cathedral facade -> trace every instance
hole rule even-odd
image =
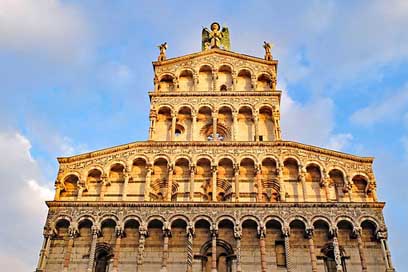
[[[264,42],[265,56],[261,58],[230,52],[229,29],[213,22],[210,29],[203,29],[202,52],[166,59],[167,43],[161,45],[158,61],[153,62],[154,72],[154,90],[150,92],[150,125],[148,141],[131,143],[75,156],[59,158],[59,169],[55,184],[55,200],[47,202],[49,210],[44,229],[44,239],[36,271],[155,272],[159,271],[216,272],[276,271],[349,272],[365,271],[374,272],[394,271],[387,242],[387,230],[383,216],[384,203],[377,200],[375,178],[372,167],[373,157],[362,157],[281,139],[280,118],[280,102],[282,91],[276,89],[278,61],[272,58],[271,44]]]

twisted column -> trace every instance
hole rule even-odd
[[[212,250],[211,267],[211,272],[217,272],[217,254],[216,250],[217,244],[217,237],[218,231],[215,225],[212,225],[210,229],[211,236],[212,240]]]
[[[97,240],[98,236],[100,232],[99,228],[97,226],[93,226],[91,230],[92,232],[92,238],[90,251],[89,256],[89,260],[88,265],[87,272],[92,272],[95,259],[95,255]]]
[[[343,271],[342,266],[341,258],[341,254],[337,237],[337,229],[333,230],[333,248],[336,266],[336,270],[337,272],[341,272]]]
[[[171,231],[167,223],[163,226],[163,250],[162,259],[161,272],[167,272],[167,265],[169,254],[169,238],[171,235]]]
[[[186,263],[187,265],[186,272],[192,272],[193,258],[193,243],[194,231],[194,227],[192,222],[190,222],[186,229],[187,233],[187,258]]]
[[[139,244],[138,248],[137,265],[137,271],[143,271],[143,270],[144,250],[146,237],[148,236],[148,232],[147,228],[146,223],[142,223],[139,227]]]
[[[261,270],[262,272],[266,272],[266,257],[265,238],[265,228],[262,224],[261,226],[258,226],[258,234],[260,250],[261,260]]]
[[[235,225],[234,228],[234,235],[236,242],[236,272],[242,272],[241,267],[241,245],[242,229],[240,225],[240,224],[239,220]]]
[[[284,226],[282,230],[282,233],[284,237],[285,252],[286,258],[286,267],[288,272],[291,272],[292,270],[291,254],[290,243],[290,230],[289,226]]]
[[[314,242],[313,237],[313,228],[309,228],[305,230],[305,235],[308,240],[309,245],[310,259],[311,257],[312,272],[317,272],[317,258],[316,258]]]
[[[113,272],[118,272],[119,260],[121,245],[121,239],[123,236],[123,228],[120,226],[116,226],[115,230],[116,238],[115,246],[114,251],[113,268]]]

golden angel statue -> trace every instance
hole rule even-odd
[[[218,48],[226,50],[230,50],[230,40],[229,29],[224,26],[221,30],[220,24],[216,22],[215,22],[210,25],[211,31],[207,28],[203,28],[202,33],[202,51],[207,50],[211,48]]]

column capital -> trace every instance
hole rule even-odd
[[[187,236],[191,235],[194,236],[195,232],[195,230],[194,223],[190,221],[190,223],[189,221],[186,227],[186,232]]]
[[[388,234],[387,230],[379,230],[378,232],[377,230],[376,237],[379,240],[387,240],[388,238]]]
[[[68,233],[70,238],[71,239],[75,238],[79,236],[79,231],[76,225],[77,224],[71,224],[68,229]]]
[[[196,172],[196,165],[195,164],[191,164],[190,167],[190,172],[191,174],[195,174]]]
[[[211,165],[211,169],[212,173],[216,172],[218,167],[217,165]]]
[[[237,222],[234,226],[234,235],[235,239],[241,239],[242,235],[242,228],[240,224],[240,222]]]
[[[218,228],[216,224],[214,222],[210,227],[210,232],[212,237],[216,236],[214,237],[218,236]]]
[[[116,237],[123,237],[124,233],[124,231],[123,227],[118,225],[118,226],[115,227],[115,231]]]
[[[146,222],[142,222],[139,227],[139,232],[140,236],[143,236],[144,237],[148,236],[148,231],[147,224]]]
[[[99,227],[95,225],[93,225],[91,229],[92,236],[93,235],[99,236],[101,232]]]
[[[266,235],[266,229],[264,224],[260,224],[257,228],[257,232],[259,240],[260,239],[264,239]]]
[[[282,233],[284,237],[289,237],[290,235],[290,229],[289,225],[285,224],[282,228]]]
[[[361,237],[362,232],[362,228],[360,227],[354,227],[351,234],[351,237],[355,238],[360,237]]]
[[[314,238],[313,237],[314,232],[314,228],[312,227],[308,227],[310,228],[306,228],[305,231],[305,238],[310,239]]]

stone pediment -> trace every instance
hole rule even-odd
[[[273,60],[269,61],[262,58],[237,53],[216,48],[204,51],[203,51],[161,61],[152,62],[157,76],[160,77],[160,74],[164,72],[177,74],[184,69],[189,68],[197,72],[202,65],[209,65],[216,68],[221,65],[228,65],[232,67],[234,71],[238,72],[241,69],[249,69],[253,75],[263,72],[270,72],[275,78],[276,76],[278,60]]]

